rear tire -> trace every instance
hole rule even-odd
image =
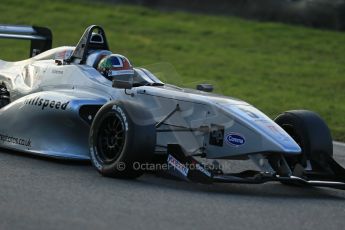
[[[320,116],[313,112],[305,110],[293,110],[282,113],[274,121],[283,128],[296,142],[302,148],[302,154],[297,156],[285,156],[288,164],[295,176],[303,176],[303,170],[307,167],[309,161],[313,171],[318,170],[322,168],[323,159],[325,155],[333,156],[333,146],[331,134],[329,128]]]
[[[96,115],[91,126],[89,140],[91,159],[92,163],[103,176],[127,179],[137,178],[142,175],[144,171],[139,166],[150,161],[154,152],[156,141],[155,125],[151,113],[142,106],[132,102],[117,101],[110,102],[101,108]]]

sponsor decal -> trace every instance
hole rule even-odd
[[[226,143],[227,143],[232,146],[238,147],[244,145],[246,141],[245,140],[244,136],[240,134],[236,133],[228,133],[225,137]]]
[[[211,131],[209,137],[209,144],[212,145],[218,146],[222,147],[223,146],[224,134],[224,126],[217,125],[215,124],[211,124]]]
[[[199,164],[196,164],[196,169],[203,173],[204,174],[209,177],[211,177],[211,173],[204,168],[204,167]]]
[[[272,125],[268,125],[266,126],[268,130],[268,131],[274,135],[274,136],[283,141],[289,141],[289,137],[288,139],[287,134],[285,134],[280,130],[276,127]]]
[[[242,110],[244,112],[250,117],[254,119],[260,119],[260,117],[256,114],[253,112],[243,108],[240,108],[240,110]]]
[[[275,126],[271,125],[267,125],[266,127],[272,132],[276,133],[280,133],[276,128]]]
[[[120,114],[124,121],[125,126],[125,130],[128,131],[128,126],[127,119],[125,114],[121,108],[122,107],[120,107],[116,105],[115,105],[111,108],[113,109],[120,113]]]
[[[269,124],[273,121],[272,120],[264,118],[259,118],[261,119],[253,119],[252,121],[260,125],[261,124]]]
[[[28,105],[40,107],[43,110],[47,108],[51,109],[62,110],[66,110],[67,107],[69,103],[69,101],[66,102],[55,100],[46,99],[38,97],[33,98],[27,99],[24,102],[25,105]]]
[[[10,136],[11,135],[0,134],[0,141],[14,144],[19,145],[25,146],[27,147],[31,147],[31,140],[29,139],[24,139],[16,137]]]
[[[92,161],[92,162],[96,168],[100,170],[101,172],[103,168],[103,166],[98,162],[97,157],[95,151],[93,147],[90,148],[90,153]]]
[[[53,69],[52,72],[54,74],[58,74],[62,75],[64,73],[62,72],[64,71],[60,70]]]
[[[55,58],[56,59],[64,59],[64,60],[69,58],[71,56],[72,52],[72,50],[64,50],[64,51],[56,53]]]
[[[187,177],[189,169],[184,165],[181,163],[171,155],[169,153],[168,157],[167,162],[182,174]]]

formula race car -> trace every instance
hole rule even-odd
[[[158,78],[166,73],[149,70],[148,68],[133,68],[132,74],[120,75],[112,78],[106,77],[97,68],[101,59],[111,54],[104,30],[99,26],[93,25],[87,28],[76,47],[60,47],[51,49],[52,43],[52,35],[50,29],[39,27],[0,25],[0,38],[31,39],[30,59],[16,62],[0,61],[0,147],[26,153],[64,159],[91,160],[98,172],[105,176],[119,178],[137,178],[147,170],[146,165],[159,163],[165,171],[176,177],[189,181],[201,183],[227,182],[232,183],[251,183],[256,184],[271,181],[277,181],[287,184],[331,187],[345,190],[345,169],[332,159],[333,150],[332,140],[329,129],[320,116],[313,112],[302,110],[287,111],[279,115],[274,121],[248,103],[237,99],[214,94],[212,84],[197,84],[197,90],[182,88],[164,83]],[[215,163],[220,160],[251,160],[255,167],[243,171],[226,173]],[[123,63],[111,64],[122,67]]]

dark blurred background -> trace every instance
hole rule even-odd
[[[165,10],[177,10],[198,12],[216,14],[231,15],[264,21],[275,21],[295,24],[299,24],[312,27],[339,30],[345,30],[345,0],[103,0],[120,3],[137,4]]]

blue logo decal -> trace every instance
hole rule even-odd
[[[233,133],[228,133],[226,136],[226,142],[230,145],[235,146],[237,147],[245,144],[245,139],[241,134]]]

